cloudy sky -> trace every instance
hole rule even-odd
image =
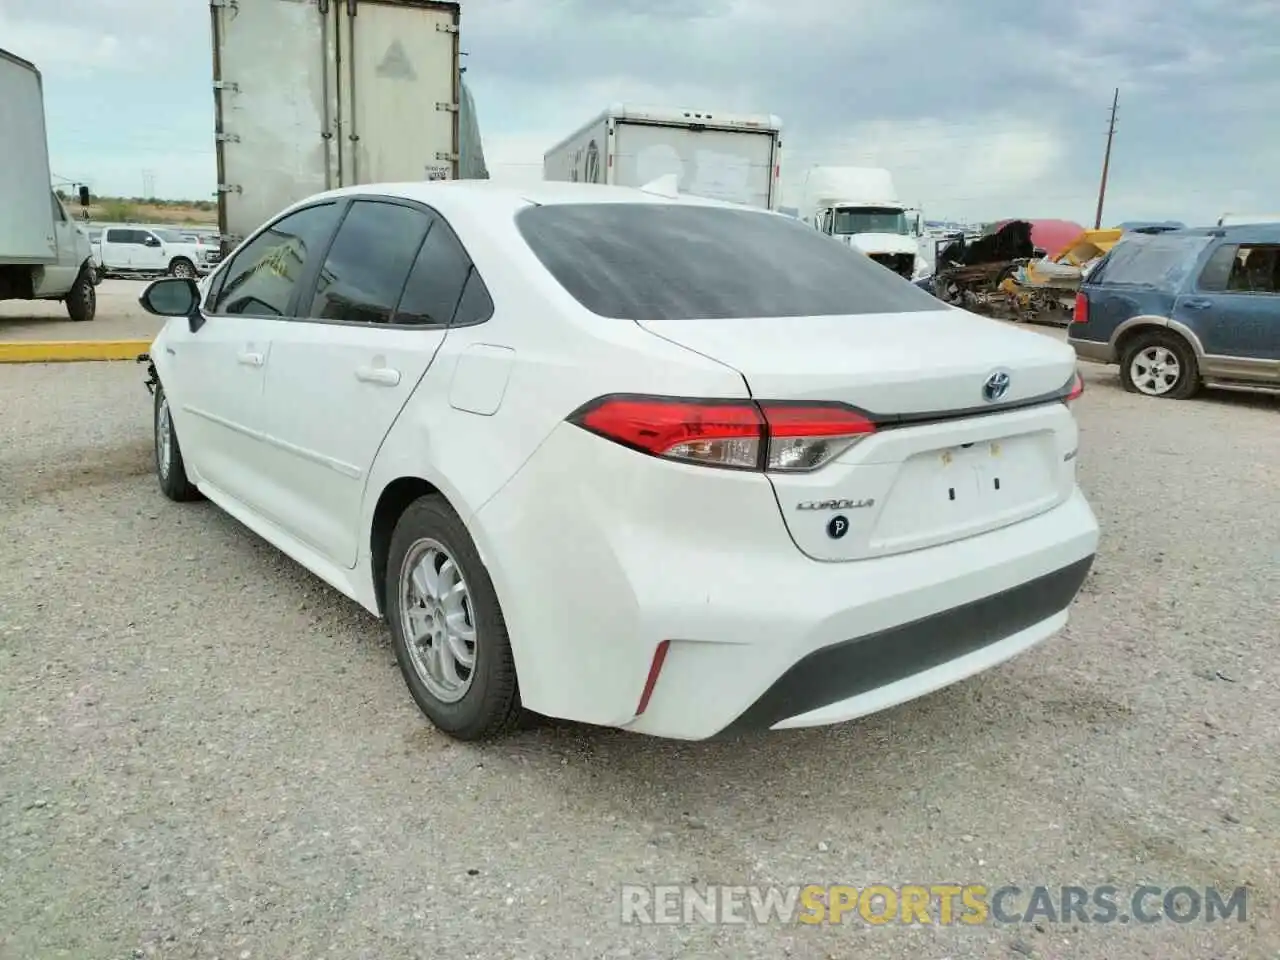
[[[1207,222],[1226,211],[1280,213],[1280,0],[1076,0],[1062,5],[1021,0],[579,0],[463,0],[462,41],[490,168],[495,179],[539,180],[543,151],[610,103],[618,101],[780,115],[785,127],[784,203],[798,203],[796,184],[814,164],[864,164],[890,167],[902,194],[933,218],[1062,217],[1091,223],[1113,87],[1122,91],[1105,220],[1170,219]],[[162,197],[207,197],[215,185],[208,7],[201,0],[0,0],[0,46],[38,63],[44,74],[53,171],[68,180],[87,180],[99,193],[137,195],[149,184]]]

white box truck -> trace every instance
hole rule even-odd
[[[810,169],[804,179],[806,218],[815,228],[857,249],[908,279],[928,273],[928,264],[920,255],[922,212],[900,201],[889,170],[881,168],[821,166]]]
[[[776,210],[780,200],[781,120],[773,115],[747,115],[688,110],[638,107],[616,104],[544,154],[544,181],[599,183],[638,187],[675,174],[680,193]]]
[[[33,63],[0,49],[0,300],[57,300],[65,302],[71,320],[92,321],[96,308],[96,278],[88,235],[72,217],[52,189],[41,74]]]
[[[224,253],[285,206],[325,189],[368,183],[487,177],[472,100],[462,81],[459,44],[459,3],[440,0],[211,0],[219,224]]]

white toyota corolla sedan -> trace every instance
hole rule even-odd
[[[1076,482],[1077,427],[1069,406],[1083,388],[1070,346],[949,307],[867,258],[786,215],[624,188],[547,183],[526,187],[459,181],[373,185],[326,192],[293,205],[252,235],[202,284],[167,278],[150,285],[141,302],[169,320],[150,350],[159,487],[174,501],[205,497],[390,625],[396,654],[414,700],[437,727],[458,739],[487,739],[512,728],[523,710],[678,739],[842,722],[922,695],[1003,662],[1060,631],[1097,550],[1099,527]]]

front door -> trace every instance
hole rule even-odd
[[[445,221],[415,205],[388,201],[355,199],[316,278],[313,296],[298,309],[299,319],[281,323],[274,337],[266,390],[267,428],[270,448],[265,486],[276,492],[272,507],[285,530],[339,566],[354,568],[360,546],[359,521],[368,477],[381,444],[436,355],[467,284],[471,262]]]
[[[270,518],[271,499],[262,488],[266,414],[264,406],[265,385],[272,358],[272,340],[293,307],[300,281],[318,251],[322,251],[339,216],[339,204],[330,202],[298,210],[270,225],[237,250],[202,305],[205,322],[196,332],[183,331],[168,344],[176,353],[171,360],[179,392],[170,394],[184,455],[203,482]]]
[[[45,267],[46,286],[62,290],[70,289],[74,283],[79,272],[82,261],[78,251],[80,237],[78,227],[69,215],[56,195],[51,194],[53,207],[55,235],[57,247],[57,258],[55,264]]]
[[[167,263],[163,241],[154,233],[144,230],[135,230],[135,244],[133,248],[133,269],[151,272],[164,272],[167,268]]]

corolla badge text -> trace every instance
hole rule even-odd
[[[827,500],[800,501],[796,506],[796,510],[847,510],[869,508],[875,505],[875,499],[831,499]]]

